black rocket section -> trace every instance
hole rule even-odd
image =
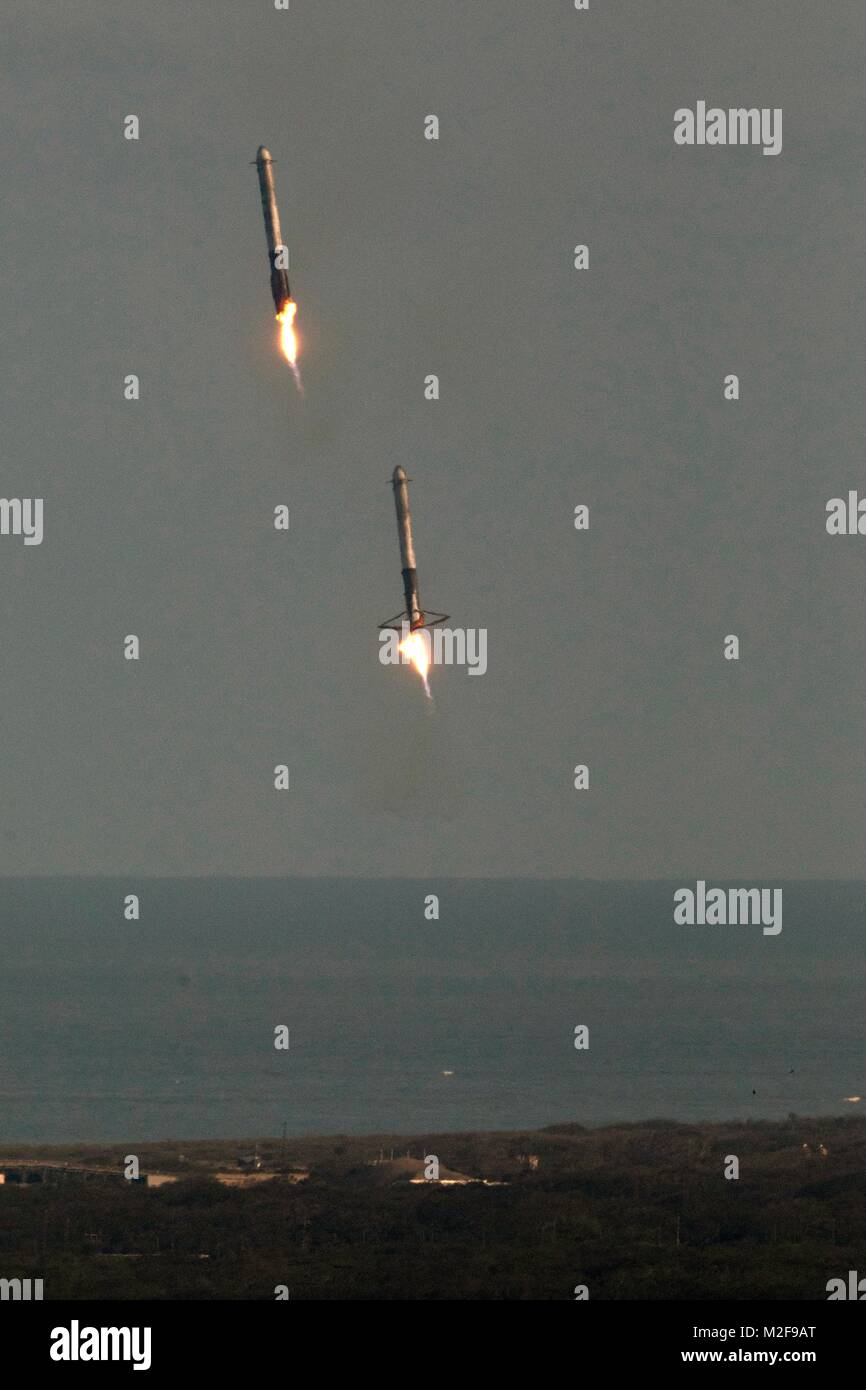
[[[256,163],[260,189],[267,242],[271,289],[276,313],[280,314],[288,301],[292,298],[287,269],[284,264],[277,265],[278,260],[288,261],[288,250],[283,242],[273,180],[272,166],[273,162],[266,147],[262,146],[257,150]]]

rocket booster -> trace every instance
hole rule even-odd
[[[256,163],[261,195],[267,242],[271,289],[277,315],[281,313],[285,306],[292,298],[286,269],[276,264],[278,252],[282,251],[282,258],[286,258],[286,249],[283,242],[273,180],[271,155],[266,147],[262,146],[257,150]]]
[[[401,628],[406,622],[412,632],[424,627],[447,621],[448,615],[422,611],[420,604],[408,488],[408,478],[404,468],[397,464],[392,475],[392,485],[394,494],[401,562],[405,605],[405,611],[382,625],[381,628]]]
[[[396,511],[406,611],[411,631],[424,625],[424,616],[420,609],[414,548],[408,490],[408,479],[405,471],[399,464],[394,470],[392,483],[393,487]]]

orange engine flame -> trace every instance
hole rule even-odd
[[[421,632],[417,630],[408,634],[398,646],[398,650],[406,655],[421,677],[427,697],[432,699],[428,678],[430,662],[427,642]]]
[[[297,364],[298,350],[298,340],[294,324],[297,308],[296,303],[291,299],[286,302],[281,310],[276,316],[277,320],[280,325],[280,343],[281,349],[293,372],[299,387],[301,386],[299,371]]]

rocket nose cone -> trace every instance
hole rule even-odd
[[[407,475],[404,468],[400,465],[397,465],[394,470],[392,477],[394,483],[402,482],[407,480]]]
[[[270,162],[271,158],[269,150],[263,145],[258,148],[256,158],[256,162]]]

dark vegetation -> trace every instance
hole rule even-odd
[[[176,1172],[182,1180],[155,1190],[128,1183],[76,1182],[0,1188],[0,1277],[44,1278],[46,1298],[273,1299],[276,1285],[288,1285],[291,1299],[571,1299],[575,1284],[588,1284],[590,1299],[826,1299],[826,1281],[855,1269],[866,1276],[866,1120],[850,1117],[819,1120],[791,1117],[786,1122],[687,1125],[661,1121],[591,1130],[565,1124],[534,1132],[257,1141],[265,1169],[308,1165],[310,1178],[294,1185],[278,1178],[244,1189],[219,1186],[208,1173],[236,1167],[237,1155],[254,1148],[254,1141],[171,1143],[118,1147],[4,1148],[2,1160],[31,1157],[121,1169],[124,1153],[137,1152],[143,1171]],[[449,1187],[366,1181],[368,1162],[393,1149],[395,1156],[434,1154],[451,1169],[506,1185]],[[740,1179],[724,1180],[725,1157],[739,1157]]]

